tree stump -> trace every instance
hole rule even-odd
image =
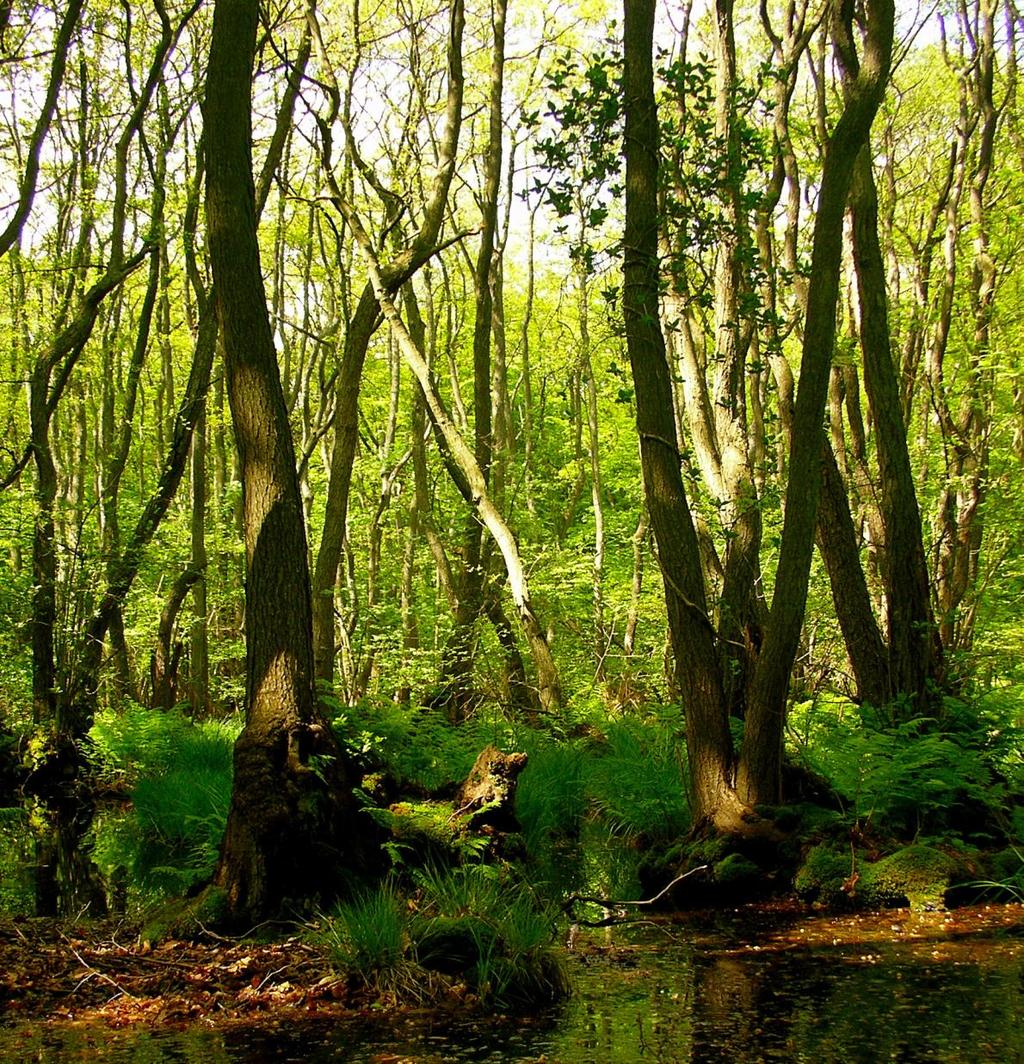
[[[468,826],[472,828],[490,827],[504,831],[515,831],[518,827],[514,809],[515,794],[518,778],[528,760],[527,753],[504,754],[490,744],[478,756],[470,772],[455,794],[454,802],[457,814],[469,814]]]

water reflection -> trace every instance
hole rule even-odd
[[[53,806],[36,805],[0,810],[0,915],[55,917],[102,917],[108,913],[106,886],[92,858],[91,847],[84,843],[94,818],[94,806],[82,801],[69,801]]]
[[[695,925],[664,925],[592,936],[576,957],[577,996],[563,1008],[524,1019],[489,1018],[483,1022],[422,1011],[374,1021],[275,1024],[272,1015],[261,1026],[217,1032],[200,1028],[173,1034],[98,1032],[85,1027],[0,1032],[0,1060],[148,1062],[152,1060],[192,1062],[332,1061],[371,1062],[547,1062],[554,1064],[635,1064],[726,1061],[1015,1061],[1024,1056],[1024,1037],[1019,1020],[1024,976],[1024,940],[993,934],[882,944],[839,940],[835,946],[775,949],[766,930],[752,943],[748,929],[725,925],[712,932]]]

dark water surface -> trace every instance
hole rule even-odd
[[[325,1021],[220,1031],[199,1027],[181,1032],[113,1032],[83,1025],[0,1028],[0,1061],[196,1062],[345,1061],[379,1064],[414,1062],[547,1062],[551,1064],[640,1064],[682,1061],[1024,1061],[1024,943],[1021,906],[936,914],[889,913],[840,918],[762,911],[660,921],[580,935],[572,956],[576,995],[563,1007],[523,1019],[439,1020],[436,1013],[414,1012],[374,1021]]]

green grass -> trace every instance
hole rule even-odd
[[[331,963],[338,969],[356,978],[376,995],[393,995],[403,1001],[418,1001],[429,997],[433,990],[432,980],[423,978],[424,972],[409,956],[410,913],[407,904],[390,882],[362,894],[349,903],[339,906],[332,915],[322,920],[321,939],[326,946]]]
[[[553,917],[525,886],[495,866],[469,865],[447,870],[426,869],[416,873],[417,893],[406,900],[391,881],[362,895],[322,919],[319,936],[335,966],[375,994],[412,1002],[437,998],[461,985],[487,1007],[522,1008],[563,998],[570,989],[562,958],[552,945],[556,925]]]
[[[515,806],[516,814],[531,852],[554,835],[576,835],[587,810],[586,781],[588,754],[578,743],[570,741],[558,742],[536,738],[530,743],[524,743],[529,759],[518,781]]]

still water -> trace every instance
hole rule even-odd
[[[587,933],[576,942],[572,961],[576,993],[565,1006],[526,1018],[467,1019],[416,1011],[375,1021],[308,1023],[220,1031],[198,1028],[171,1033],[107,1031],[88,1026],[0,1028],[0,1061],[194,1062],[347,1061],[374,1064],[465,1062],[547,1062],[551,1064],[642,1064],[683,1061],[941,1061],[1024,1061],[1024,941],[1020,906],[1012,910],[980,910],[945,916],[901,911],[842,919],[782,912],[680,918]]]

